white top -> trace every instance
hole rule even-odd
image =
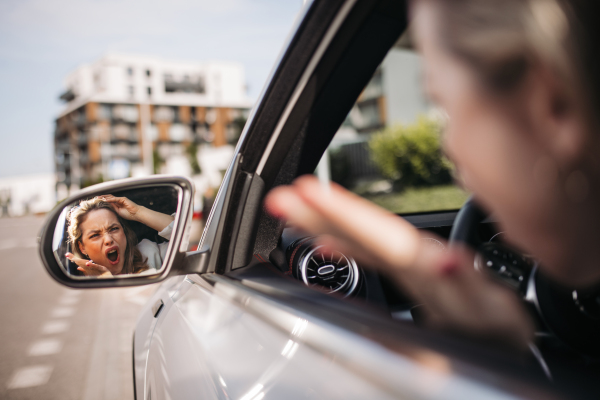
[[[143,256],[147,258],[147,264],[150,269],[158,270],[162,267],[163,260],[166,254],[169,243],[167,242],[158,244],[147,239],[143,239],[137,246]],[[174,220],[160,232],[158,234],[169,241],[173,230]]]

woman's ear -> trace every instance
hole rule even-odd
[[[85,247],[81,241],[78,242],[79,249],[82,254],[87,255],[86,250],[85,252]]]
[[[579,160],[585,151],[588,144],[589,133],[578,97],[574,90],[568,88],[564,81],[548,69],[540,67],[531,72],[525,89],[528,93],[526,107],[529,112],[528,118],[533,132],[540,144],[558,164],[562,168],[568,169]]]

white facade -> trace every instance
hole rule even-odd
[[[246,94],[246,86],[243,66],[239,63],[218,61],[199,62],[168,60],[156,57],[120,54],[109,54],[92,63],[79,66],[64,79],[65,92],[59,97],[67,103],[56,120],[55,139],[56,197],[62,198],[82,187],[101,181],[142,176],[157,173],[181,175],[193,178],[197,191],[196,206],[201,203],[201,198],[206,189],[219,186],[224,171],[231,160],[234,147],[253,102]],[[194,172],[196,165],[200,166],[201,173]]]
[[[348,116],[348,120],[344,123],[334,138],[332,147],[337,147],[347,144],[367,141],[372,133],[384,128],[400,124],[410,124],[415,122],[420,115],[430,115],[435,109],[425,96],[422,83],[422,64],[419,55],[413,51],[396,45],[391,49],[353,107]]]
[[[382,85],[386,101],[386,126],[392,126],[398,124],[407,124],[414,123],[420,115],[428,114],[431,110],[432,106],[425,96],[423,89],[422,63],[419,55],[413,51],[401,48],[394,47],[388,53],[381,65],[382,75]]]
[[[50,211],[57,202],[55,189],[56,179],[55,174],[36,174],[30,175],[0,178],[0,215],[4,216],[3,211],[7,211],[9,216],[20,216],[29,214],[44,213]]]
[[[90,64],[84,64],[68,75],[64,81],[66,99],[68,103],[61,116],[88,102],[109,103],[148,103],[157,104],[220,107],[247,108],[252,107],[252,101],[248,98],[243,66],[239,63],[220,61],[196,62],[168,60],[156,57],[118,54],[109,54]]]

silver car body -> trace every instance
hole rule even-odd
[[[375,342],[307,314],[302,313],[262,296],[260,291],[242,287],[225,277],[191,275],[171,278],[163,284],[140,315],[135,335],[137,339],[135,345],[137,399],[244,399],[384,399],[410,398],[423,399],[505,399],[514,397],[485,385],[454,375],[448,361],[434,353],[422,353],[420,363],[396,353]],[[153,315],[152,304],[162,300],[165,306],[156,319]]]

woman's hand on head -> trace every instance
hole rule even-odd
[[[93,261],[80,258],[69,252],[64,255],[71,261],[78,265],[77,270],[81,271],[86,276],[91,276],[102,277],[104,278],[113,276],[111,272],[105,267],[101,265],[93,263]]]
[[[174,217],[163,213],[151,210],[146,207],[138,205],[132,201],[125,197],[117,197],[110,195],[97,196],[104,201],[112,205],[114,210],[124,219],[136,221],[144,224],[151,228],[160,232],[170,224],[174,219]]]
[[[517,297],[511,292],[487,279],[473,268],[473,253],[466,248],[456,247],[443,251],[423,240],[421,233],[412,225],[403,219],[357,196],[334,184],[325,190],[315,177],[300,177],[292,185],[275,188],[266,198],[265,204],[268,211],[312,235],[319,235],[321,242],[327,248],[335,248],[354,257],[366,267],[371,267],[389,276],[417,302],[424,304],[430,324],[472,335],[488,337],[525,348],[533,333],[532,325]]]
[[[110,194],[97,197],[101,199],[107,203],[109,203],[117,213],[121,217],[128,220],[138,220],[138,214],[141,208],[141,207],[132,201],[125,197],[116,197]]]

